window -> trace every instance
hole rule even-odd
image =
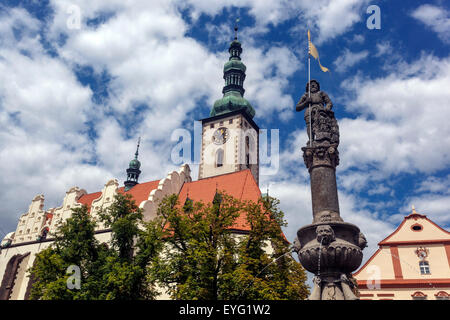
[[[214,124],[212,124],[211,123],[210,128],[214,128]]]
[[[216,167],[222,167],[223,165],[224,152],[223,149],[218,149],[216,153]]]
[[[230,119],[229,122],[229,124],[232,124],[233,123],[233,119]]]
[[[426,275],[431,274],[430,272],[429,263],[426,261],[420,261],[419,263],[420,271],[422,275]]]
[[[247,168],[250,168],[250,138],[251,137],[247,136],[245,138],[245,164]]]

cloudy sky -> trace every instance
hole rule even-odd
[[[2,0],[0,7],[0,196],[0,233],[14,231],[18,217],[27,210],[32,198],[38,194],[45,194],[45,209],[60,206],[66,191],[74,185],[96,193],[112,177],[123,183],[128,162],[133,158],[138,137],[142,137],[140,156],[142,167],[141,181],[160,179],[180,165],[171,159],[171,151],[178,142],[170,138],[176,129],[193,130],[195,121],[207,117],[214,101],[222,96],[222,68],[228,57],[227,49],[234,35],[234,21],[239,17],[239,38],[243,46],[242,60],[246,65],[245,96],[256,109],[255,122],[263,129],[279,129],[279,170],[263,170],[260,187],[280,199],[289,225],[284,232],[292,242],[298,228],[312,221],[309,179],[300,150],[307,142],[303,113],[295,113],[295,104],[303,93],[307,79],[307,29],[311,29],[312,39],[319,51],[322,64],[331,70],[330,74],[321,72],[315,60],[311,63],[311,72],[331,98],[339,122],[341,138],[340,150],[341,162],[337,170],[341,214],[345,220],[358,225],[368,238],[369,246],[365,251],[365,260],[375,251],[378,242],[390,234],[410,211],[412,206],[446,229],[450,227],[450,125],[450,8],[447,1],[437,1],[293,0],[268,1],[264,0],[72,0],[22,1]],[[370,29],[371,15],[370,4],[380,7],[380,29]],[[196,180],[198,167],[192,154],[191,169]]]

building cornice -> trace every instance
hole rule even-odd
[[[240,114],[244,116],[247,121],[259,132],[259,127],[247,113],[244,108],[242,108],[237,110],[207,118],[201,119],[202,125],[206,124],[207,123],[217,121],[217,120]]]
[[[431,289],[436,288],[450,288],[450,279],[445,279],[403,279],[381,280],[379,281],[380,289],[405,288],[427,288]],[[363,280],[357,280],[357,284],[359,289],[368,289],[368,281],[373,287],[373,283],[371,281]]]
[[[49,242],[53,242],[56,238],[46,238],[48,239],[30,241],[18,243],[16,244],[12,244],[7,247],[0,249],[2,250],[6,250],[10,248],[15,248],[23,246],[36,244]],[[112,229],[108,228],[110,229],[106,229],[95,231],[94,234],[99,234],[111,232]]]

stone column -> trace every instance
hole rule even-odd
[[[367,244],[366,239],[357,226],[343,221],[340,214],[336,178],[336,168],[339,163],[339,135],[337,122],[331,109],[332,104],[328,98],[323,104],[321,100],[322,92],[318,92],[316,96],[312,98],[313,110],[311,118],[307,124],[312,126],[312,142],[302,148],[304,161],[310,175],[313,223],[300,228],[297,233],[297,238],[294,245],[300,261],[304,268],[315,275],[313,283],[314,287],[310,296],[309,300],[353,300],[358,299],[353,292],[354,285],[349,279],[351,273],[359,267],[362,261],[362,251]],[[300,110],[305,104],[303,97],[298,105]],[[324,103],[328,103],[329,108],[324,108]]]

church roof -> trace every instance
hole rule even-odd
[[[188,196],[194,202],[212,203],[217,190],[222,191],[238,200],[250,200],[256,203],[261,196],[261,192],[250,170],[250,169],[240,171],[206,178],[195,181],[184,183],[179,193],[179,202],[184,204]],[[118,188],[119,193],[131,194],[138,207],[142,201],[148,200],[151,191],[158,188],[159,180],[136,184],[131,190],[125,192],[123,187]],[[245,232],[250,231],[250,227],[247,222],[245,213],[243,213],[237,219],[232,229],[238,232]],[[92,202],[102,196],[102,192],[94,192],[96,193],[84,194],[78,200],[78,202],[85,205],[90,209]]]
[[[118,193],[131,194],[133,198],[138,206],[143,201],[147,200],[149,196],[151,191],[157,188],[160,180],[150,181],[151,182],[140,183],[134,186],[130,190],[125,192],[123,187],[118,188]],[[102,191],[83,195],[78,200],[78,202],[84,205],[88,205],[87,206],[89,210],[93,200],[100,198],[102,194]]]
[[[79,203],[83,205],[86,205],[90,211],[91,205],[93,200],[98,199],[102,194],[101,190],[100,192],[98,192],[87,194],[82,195],[77,201]]]
[[[217,190],[222,191],[239,200],[249,200],[257,202],[261,195],[260,190],[250,170],[246,169],[241,171],[226,174],[202,179],[184,184],[179,194],[179,199],[180,203],[184,203],[188,197],[195,202],[200,201],[204,203],[211,203],[213,200]],[[232,228],[239,231],[249,231],[250,227],[247,222],[245,214],[241,214]]]

